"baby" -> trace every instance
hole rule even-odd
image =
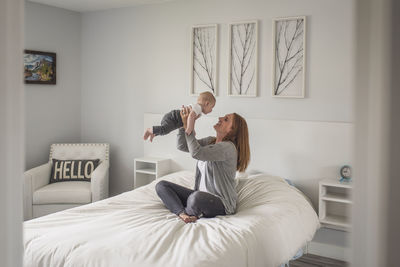
[[[152,128],[148,128],[145,132],[143,137],[146,141],[150,136],[150,140],[152,143],[153,138],[158,135],[165,135],[176,129],[177,129],[183,126],[183,123],[180,114],[180,110],[172,110],[164,115],[161,121],[161,126],[153,126]],[[201,92],[197,100],[197,103],[189,105],[191,107],[191,111],[188,118],[188,123],[186,133],[190,135],[194,129],[194,122],[197,118],[201,116],[201,113],[207,114],[211,112],[215,105],[216,101],[214,95],[210,92]]]

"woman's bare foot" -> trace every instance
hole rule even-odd
[[[146,140],[150,137],[150,142],[152,142],[152,141],[155,136],[153,133],[151,128],[147,128],[147,129],[144,134],[143,139]]]
[[[190,216],[185,213],[181,213],[180,215],[179,213],[179,217],[186,223],[190,223],[195,222],[198,218],[195,216]]]

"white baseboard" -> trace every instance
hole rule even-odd
[[[315,242],[310,242],[309,244],[308,242],[308,247],[307,251],[308,253],[317,255],[325,257],[331,258],[348,262],[350,261],[350,248],[348,247],[336,246],[334,245]]]

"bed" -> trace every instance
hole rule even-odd
[[[196,223],[186,224],[166,209],[156,194],[154,187],[158,180],[137,189],[94,203],[38,218],[24,223],[24,266],[108,266],[169,267],[190,266],[199,267],[212,266],[249,267],[264,266],[278,266],[290,260],[314,235],[319,226],[318,217],[308,199],[301,192],[281,178],[262,174],[237,179],[238,203],[236,215],[220,216],[211,219],[201,218]],[[179,171],[160,178],[193,188],[194,178],[193,172]]]

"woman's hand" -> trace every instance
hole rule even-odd
[[[191,108],[187,106],[182,105],[181,112],[180,110],[180,115],[182,119],[183,125],[183,127],[186,131],[187,127],[187,123],[189,115],[191,111]]]
[[[187,127],[185,128],[186,130],[186,134],[191,135],[193,131],[194,133],[195,121],[197,116],[194,110],[191,110],[191,111],[188,117],[187,122]]]

